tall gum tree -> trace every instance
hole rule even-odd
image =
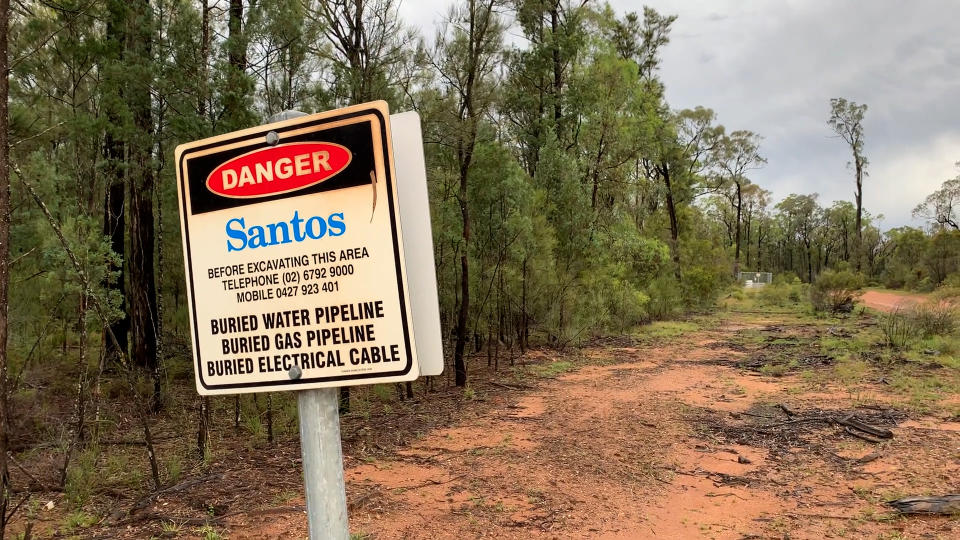
[[[832,98],[831,103],[831,113],[827,122],[830,127],[849,147],[853,157],[852,165],[855,173],[855,190],[856,218],[855,227],[857,240],[854,251],[857,271],[861,270],[863,254],[862,216],[863,212],[863,178],[866,174],[866,169],[868,161],[864,154],[864,141],[863,120],[867,108],[867,104],[858,104],[843,98]]]
[[[458,182],[457,201],[460,209],[463,241],[460,254],[460,302],[456,325],[456,340],[454,354],[455,382],[457,386],[466,386],[467,372],[464,355],[468,331],[467,327],[470,308],[470,283],[469,264],[471,240],[470,213],[468,195],[469,178],[482,117],[490,111],[495,99],[495,90],[492,81],[501,54],[502,38],[504,28],[496,11],[498,4],[495,0],[469,0],[452,8],[445,27],[438,36],[433,62],[442,80],[449,86],[454,104],[452,123],[452,146],[455,154]]]
[[[0,0],[0,540],[4,539],[8,516],[9,498],[11,492],[7,458],[9,418],[7,397],[8,393],[8,312],[10,275],[9,270],[10,213],[9,138],[8,98],[9,94],[9,65],[8,52],[10,12],[9,0]]]
[[[745,176],[747,172],[761,167],[767,161],[759,154],[759,148],[761,137],[753,132],[745,130],[738,130],[723,138],[718,145],[716,152],[716,158],[718,166],[730,189],[727,196],[736,214],[733,231],[734,235],[735,252],[733,273],[736,277],[740,270],[742,215],[743,205],[743,190],[750,182]]]

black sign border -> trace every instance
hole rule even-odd
[[[403,376],[410,372],[413,360],[407,309],[407,300],[404,293],[404,270],[400,258],[400,248],[394,199],[394,174],[392,160],[392,145],[387,134],[387,119],[379,108],[353,109],[349,112],[277,128],[265,128],[260,132],[249,133],[229,139],[224,139],[201,146],[190,148],[182,153],[178,164],[181,202],[184,209],[183,220],[185,247],[193,324],[194,352],[198,380],[204,389],[215,391],[235,389],[286,386],[298,386],[319,383]],[[189,187],[186,184],[186,161],[190,154],[242,141],[263,137],[271,130],[281,135],[287,132],[373,114],[380,121],[380,133],[388,200],[395,267],[407,361],[405,366],[399,371],[339,375],[335,376],[212,385],[208,385],[204,380],[200,354],[198,325],[189,228],[190,213],[183,195]],[[293,191],[289,197],[298,196]]]

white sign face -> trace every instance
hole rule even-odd
[[[180,211],[197,387],[202,395],[340,386],[414,380],[419,373],[407,282],[387,103],[375,102],[248,129],[179,146],[176,151]]]

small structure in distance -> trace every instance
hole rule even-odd
[[[743,283],[745,288],[758,288],[766,285],[772,283],[772,273],[768,272],[739,272],[737,277],[738,282]]]

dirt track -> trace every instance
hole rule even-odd
[[[870,290],[865,292],[860,299],[862,303],[868,307],[882,311],[888,312],[893,311],[899,308],[907,308],[924,301],[925,297],[918,295],[902,294],[887,292]]]
[[[830,370],[830,361],[802,346],[795,348],[806,370],[773,378],[750,367],[799,339],[815,338],[828,328],[748,319],[738,314],[718,328],[687,335],[665,346],[644,346],[624,340],[600,344],[585,351],[594,364],[541,383],[477,397],[488,401],[480,412],[444,428],[427,431],[412,443],[385,457],[352,463],[346,472],[352,531],[377,539],[440,538],[768,538],[869,537],[897,533],[908,537],[957,538],[960,522],[946,518],[891,519],[882,501],[900,494],[954,491],[959,473],[960,423],[935,417],[912,418],[890,403],[889,386],[868,380],[846,388],[816,376],[817,369]],[[289,512],[233,519],[228,524],[230,538],[305,538],[304,514]],[[849,435],[840,427],[815,420],[852,412],[875,425],[893,428],[894,438],[876,445]]]

